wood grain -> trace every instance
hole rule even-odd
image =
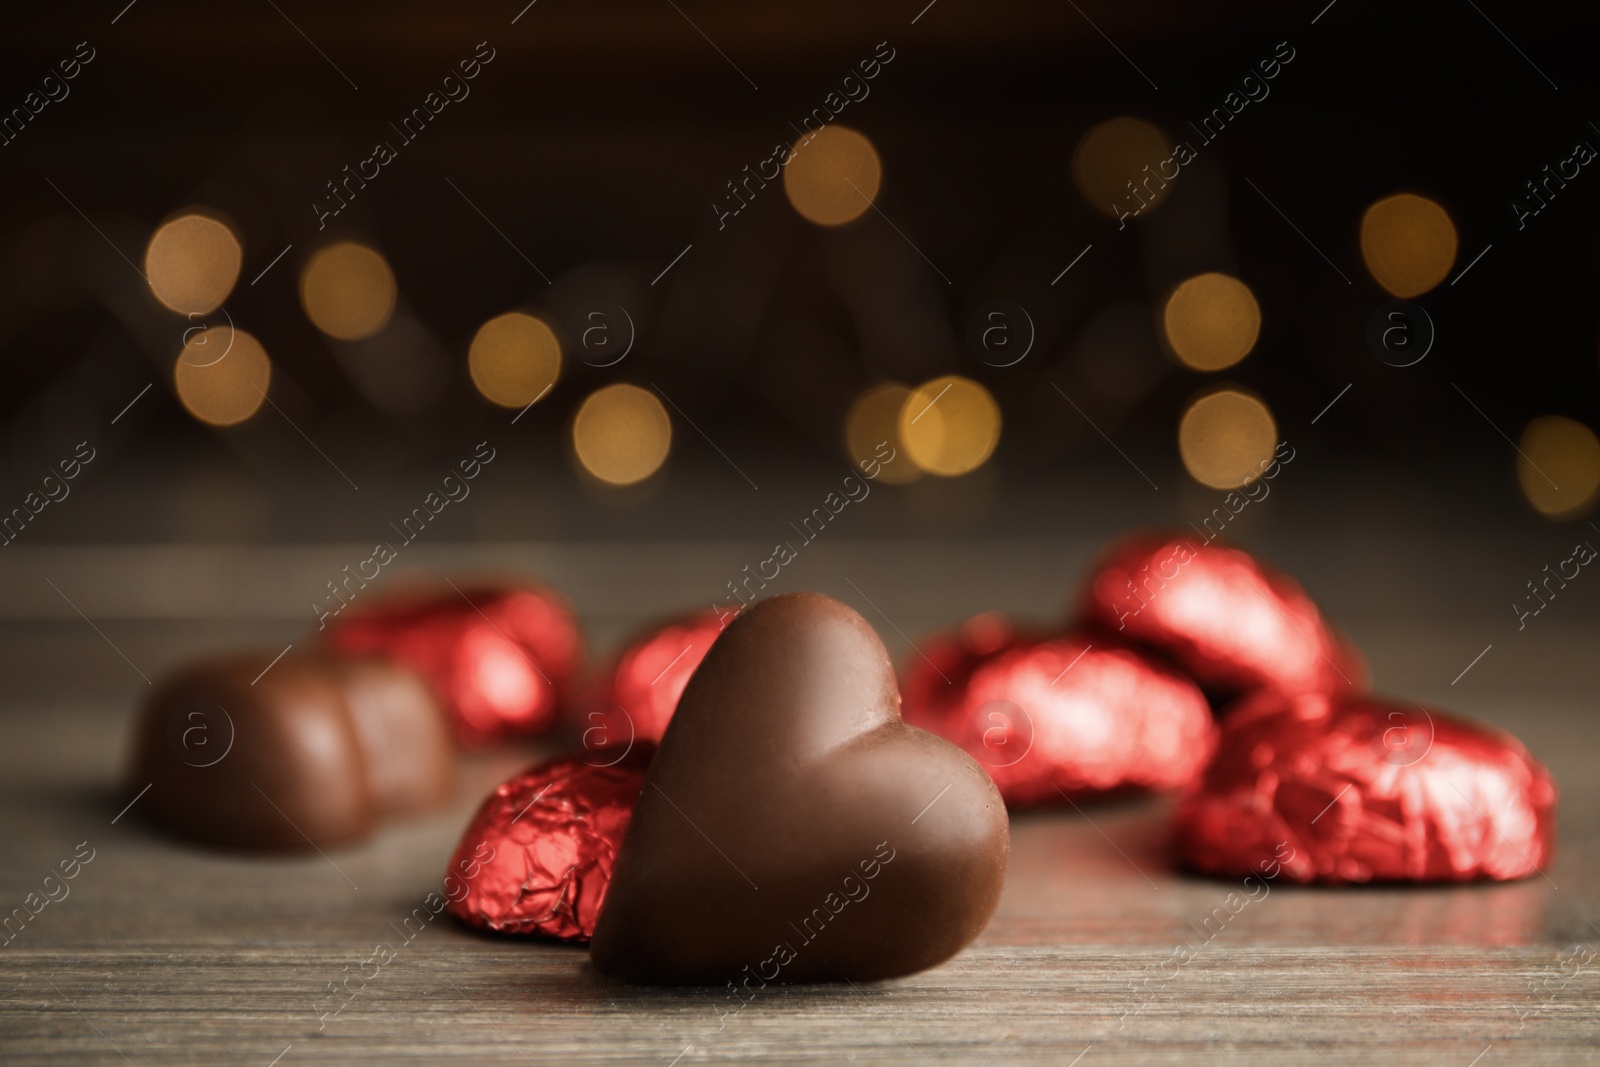
[[[207,851],[165,838],[131,812],[111,822],[136,792],[119,781],[130,710],[147,687],[81,619],[0,623],[0,669],[10,694],[0,718],[0,909],[16,907],[82,841],[96,850],[62,901],[45,906],[0,953],[0,1063],[355,1064],[466,1062],[486,1064],[860,1063],[867,1064],[1369,1064],[1593,1064],[1600,1061],[1600,961],[1561,967],[1573,951],[1600,947],[1600,745],[1593,730],[1594,630],[1577,611],[1512,651],[1498,646],[1454,689],[1448,681],[1484,644],[1475,619],[1356,617],[1343,620],[1372,649],[1381,683],[1513,728],[1554,771],[1562,788],[1559,858],[1543,877],[1507,885],[1339,890],[1274,888],[1207,939],[1198,929],[1234,886],[1178,874],[1164,858],[1168,800],[1155,798],[1016,817],[1007,887],[999,913],[979,942],[946,966],[909,979],[873,985],[766,989],[740,1013],[723,991],[636,989],[601,982],[578,950],[476,936],[440,916],[405,944],[396,929],[434,886],[468,812],[493,784],[533,755],[515,751],[471,762],[449,811],[386,830],[362,846],[289,860]],[[274,618],[103,622],[104,634],[152,676],[198,647],[297,640],[301,623]],[[873,598],[912,637],[956,614],[920,585],[882,578]],[[399,952],[334,1016],[327,987],[355,971],[381,941]],[[1063,560],[1044,545],[1030,558],[999,564],[1020,575],[1027,567],[1063,569]],[[619,610],[595,627],[601,649],[639,619]],[[649,600],[693,599],[667,575]],[[1194,948],[1189,963],[1173,963],[1176,945]],[[576,575],[568,591],[594,604]],[[905,641],[874,618],[900,652]]]

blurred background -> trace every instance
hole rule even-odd
[[[432,518],[403,567],[451,545],[543,546],[475,554],[468,562],[559,571],[586,613],[621,617],[711,602],[887,442],[895,457],[807,559],[884,543],[861,566],[908,567],[904,545],[929,545],[924,578],[946,591],[905,610],[927,622],[990,606],[1055,614],[1092,547],[1132,523],[1195,524],[1226,508],[1229,536],[1266,549],[1339,610],[1407,614],[1417,592],[1500,619],[1533,578],[1587,537],[1600,479],[1597,226],[1591,11],[1498,3],[1062,4],[1009,0],[771,6],[683,0],[209,5],[181,0],[31,10],[7,34],[0,132],[0,481],[8,618],[213,616],[302,620],[353,547],[391,540],[419,506]],[[425,503],[481,444],[494,454],[459,501]],[[1275,454],[1293,456],[1247,503],[1234,496]],[[840,585],[822,563],[785,572],[788,587]],[[1037,545],[1023,567],[1002,546]]]

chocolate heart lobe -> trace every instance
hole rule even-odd
[[[728,626],[693,676],[668,727],[625,837],[590,951],[600,972],[632,981],[668,984],[735,984],[752,992],[768,982],[873,980],[909,974],[947,960],[980,933],[998,904],[1009,846],[1006,810],[990,778],[970,756],[945,740],[902,722],[894,673],[880,638],[859,614],[829,597],[800,592],[755,603]]]

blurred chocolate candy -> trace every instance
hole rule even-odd
[[[573,723],[585,751],[596,756],[595,762],[603,762],[607,749],[619,756],[632,742],[655,743],[662,737],[688,681],[733,614],[713,611],[678,618],[653,627],[635,637],[619,655],[581,717]]]
[[[558,711],[569,703],[581,664],[582,645],[577,623],[564,599],[550,590],[534,587],[494,586],[443,590],[434,594],[352,605],[326,623],[325,639],[329,648],[341,654],[381,656],[422,675],[448,713],[457,740],[470,748],[486,747],[509,736],[539,734],[557,722]]]
[[[971,618],[955,632],[922,644],[923,653],[906,661],[903,712],[906,721],[940,735],[968,750],[987,770],[1009,807],[1058,804],[1126,788],[1171,789],[1188,785],[1202,769],[1215,743],[1216,730],[1205,696],[1190,680],[1139,652],[1097,635],[1020,636],[1003,615],[992,612]]]
[[[131,778],[135,788],[151,787],[143,810],[176,832],[207,842],[270,849],[304,849],[355,840],[369,833],[379,815],[431,806],[448,794],[452,776],[452,751],[441,715],[420,683],[387,664],[289,656],[275,662],[272,653],[228,655],[189,664],[161,682],[143,706],[136,734]]]
[[[1369,683],[1364,661],[1353,645],[1341,638],[1298,584],[1245,552],[1185,534],[1140,533],[1111,545],[1092,568],[1082,594],[1077,616],[1085,627],[1164,654],[1195,679],[1220,708],[1237,696],[1260,688],[1286,695],[1310,692],[1362,693]]]
[[[378,658],[331,658],[330,666],[339,682],[364,753],[369,783],[378,814],[404,814],[436,806],[448,797],[454,782],[454,750],[448,723],[430,689],[419,676]]]

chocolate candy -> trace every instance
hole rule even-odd
[[[475,587],[442,591],[434,595],[352,606],[328,623],[325,639],[329,647],[343,654],[383,656],[424,676],[449,714],[458,740],[468,748],[486,747],[509,736],[538,734],[556,723],[558,711],[570,700],[581,662],[582,646],[577,624],[564,600],[552,591],[530,587]]]
[[[463,835],[446,875],[446,895],[450,912],[469,925],[494,933],[535,935],[579,943],[589,942],[606,896],[619,846],[645,779],[645,771],[655,748],[639,743],[611,765],[597,765],[584,757],[568,756],[531,768],[503,784],[482,804]]]
[[[986,768],[1009,807],[1062,803],[1128,787],[1171,789],[1189,784],[1204,766],[1215,743],[1216,730],[1206,698],[1192,682],[1146,656],[1100,636],[1067,635],[1036,637],[1017,635],[1004,617],[993,612],[973,617],[954,634],[923,643],[924,654],[907,659],[904,712],[906,721],[937,733],[962,746]]]
[[[454,760],[448,724],[431,690],[418,675],[377,658],[339,657],[328,664],[338,682],[356,730],[377,812],[381,815],[404,814],[431,808],[448,798],[454,779]]]
[[[179,833],[208,842],[271,849],[308,849],[365,837],[379,816],[432,806],[448,795],[453,776],[452,747],[443,718],[420,682],[381,662],[336,662],[320,658],[289,656],[275,663],[273,653],[226,656],[189,665],[158,685],[142,709],[136,735],[132,772],[133,788],[151,787],[142,809]]]
[[[1263,692],[1239,705],[1225,720],[1217,753],[1197,790],[1179,805],[1176,843],[1182,861],[1195,870],[1214,875],[1283,877],[1296,882],[1440,882],[1528,877],[1552,860],[1556,787],[1548,772],[1510,735],[1453,719],[1439,711],[1367,697],[1345,698],[1314,694],[1291,698]]]
[[[574,725],[585,750],[597,754],[597,763],[605,760],[600,754],[609,749],[620,755],[633,742],[656,743],[661,739],[688,681],[731,616],[727,613],[708,611],[656,626],[633,639],[618,657],[597,694]]]
[[[1366,691],[1367,672],[1360,654],[1334,631],[1298,584],[1244,552],[1182,534],[1143,533],[1113,544],[1094,566],[1082,594],[1078,615],[1087,627],[1163,653],[1183,668],[1222,707],[1241,694],[1260,687],[1282,694]]]
[[[869,624],[845,605],[816,594],[790,594],[755,603],[730,623],[693,676],[665,734],[627,831],[590,950],[595,965],[605,974],[638,982],[720,984],[752,993],[768,982],[881,979],[911,973],[948,959],[981,931],[998,902],[1009,846],[1004,806],[984,770],[956,746],[900,721],[895,680],[886,652]]]

